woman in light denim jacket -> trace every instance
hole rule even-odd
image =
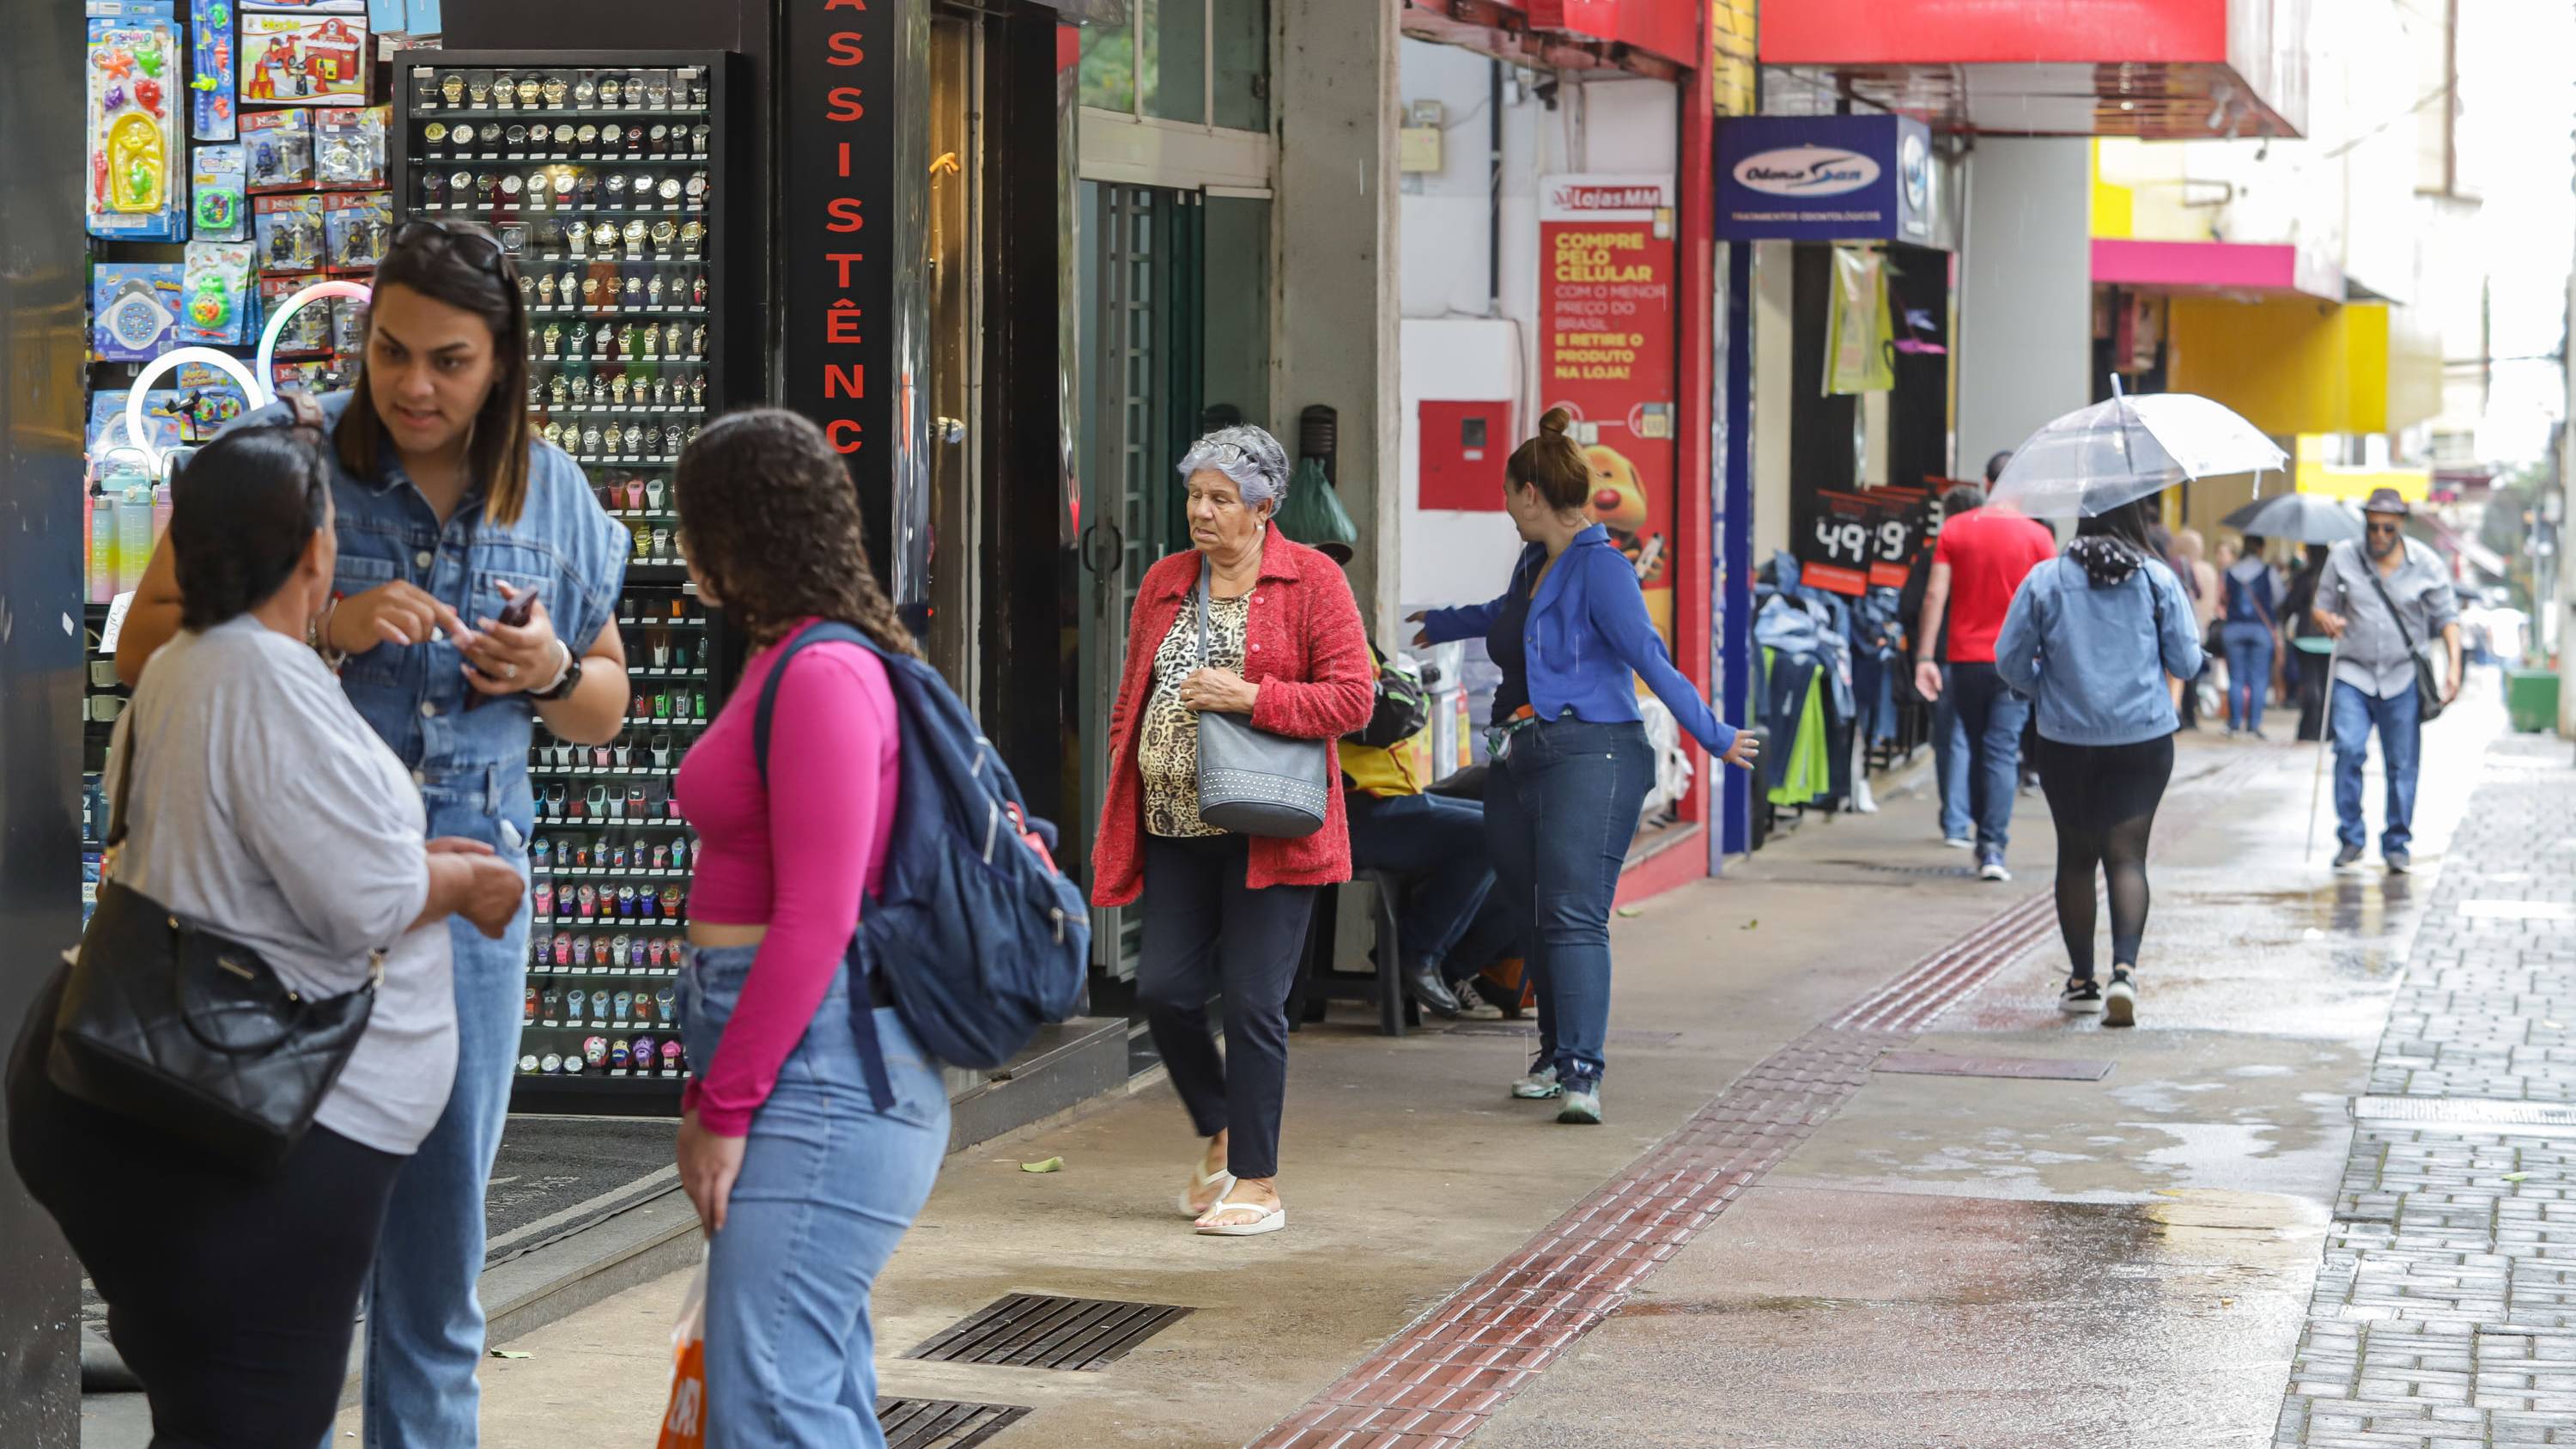
[[[2172,770],[2177,719],[2170,680],[2196,677],[2204,661],[2194,609],[2179,580],[2147,544],[2151,497],[2083,520],[2064,556],[2031,572],[2016,594],[1997,641],[1996,669],[2016,692],[2035,699],[2040,771],[2059,843],[2054,897],[2072,970],[2060,1004],[2070,1014],[2104,1013],[2107,1025],[2135,1024],[2135,973],[2148,910],[2146,854],[2154,816]],[[2115,962],[2108,990],[2095,982],[2093,951],[2097,869],[2107,875]]]
[[[534,437],[528,418],[529,330],[517,266],[488,231],[466,222],[412,221],[397,231],[374,278],[363,370],[351,391],[300,405],[331,431],[338,548],[333,597],[310,642],[339,673],[343,690],[420,786],[429,834],[481,840],[526,874],[534,809],[526,767],[536,720],[565,742],[605,745],[625,726],[631,693],[614,612],[632,539],[598,504],[580,467],[558,447]],[[364,1400],[368,1449],[474,1445],[485,1326],[475,1287],[485,1259],[485,1189],[505,1121],[522,1020],[530,918],[524,907],[500,939],[453,931],[459,1061],[444,1115],[401,1172],[369,1285]],[[119,639],[118,670],[130,680],[178,627],[181,595],[167,549],[157,552]],[[501,623],[505,605],[533,594],[525,623]],[[248,415],[241,425],[285,420],[283,406]]]

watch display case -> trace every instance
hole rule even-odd
[[[537,809],[530,847],[532,926],[515,1106],[540,1110],[670,1113],[687,1070],[674,1009],[694,843],[670,793],[680,761],[721,703],[722,625],[699,605],[679,550],[673,476],[680,451],[732,399],[725,387],[723,318],[733,237],[724,236],[726,55],[716,52],[517,52],[424,50],[395,56],[392,186],[406,217],[485,224],[517,262],[531,334],[528,407],[539,433],[581,463],[603,508],[629,529],[633,546],[617,615],[634,694],[626,729],[607,746],[570,746],[539,727],[529,769]]]

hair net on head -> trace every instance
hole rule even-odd
[[[1289,463],[1281,444],[1264,428],[1245,424],[1220,428],[1205,435],[1192,446],[1177,468],[1184,478],[1204,469],[1220,472],[1236,483],[1246,506],[1254,507],[1283,499],[1289,479]]]

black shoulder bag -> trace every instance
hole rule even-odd
[[[65,976],[46,1069],[55,1086],[69,1095],[177,1137],[252,1173],[269,1171],[284,1161],[304,1135],[367,1025],[383,973],[384,951],[372,952],[369,984],[339,995],[309,1000],[293,989],[250,947],[184,923],[155,900],[106,877],[125,838],[136,732],[130,725],[119,766],[98,903]]]
[[[2390,613],[2393,622],[2406,646],[2413,665],[2418,702],[2418,723],[2432,722],[2443,712],[2447,702],[2443,696],[2440,677],[2425,648],[2417,643],[2392,595],[2387,589],[2379,569],[2367,556],[2358,559]]]

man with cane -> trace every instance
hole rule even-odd
[[[2362,803],[2364,769],[2371,730],[2379,731],[2387,780],[2380,853],[2392,875],[2410,870],[2411,818],[2419,767],[2421,725],[2437,716],[2461,689],[2463,663],[2456,597],[2447,572],[2434,550],[2402,535],[2409,506],[2393,488],[2380,488],[2365,502],[2366,535],[2361,545],[2337,543],[2329,557],[2311,609],[2314,623],[2334,641],[2330,658],[2330,726],[2335,754],[2335,797],[2340,845],[2333,866],[2346,870],[2361,861],[2367,840]],[[2429,643],[2439,636],[2444,662],[2438,667],[2428,655]]]

